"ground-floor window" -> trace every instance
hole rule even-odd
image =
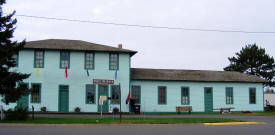
[[[252,104],[256,104],[256,88],[249,88],[249,103]]]
[[[119,104],[120,102],[120,89],[119,85],[112,85],[111,87],[112,101],[111,99],[112,103],[113,104]]]
[[[139,86],[134,86],[136,85],[132,86],[131,97],[131,98],[135,100],[135,103],[140,104],[141,98],[140,100],[141,96],[141,93],[140,95],[141,91],[141,87]]]
[[[32,84],[31,98],[31,102],[34,103],[40,103],[41,101],[41,84]]]
[[[181,99],[182,103],[183,104],[189,104],[189,87],[182,87],[181,89],[182,101]]]
[[[233,88],[231,87],[226,87],[226,104],[233,104]]]
[[[159,86],[158,89],[158,104],[166,104],[166,86]]]
[[[87,84],[86,87],[86,103],[89,104],[95,104],[95,85]]]

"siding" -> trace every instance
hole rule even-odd
[[[97,105],[98,101],[96,101],[96,104],[86,104],[85,99],[86,91],[85,84],[92,84],[92,79],[115,79],[115,70],[109,70],[109,53],[99,52],[95,52],[95,66],[94,70],[89,70],[90,76],[87,76],[87,72],[84,68],[84,52],[76,51],[70,51],[70,69],[68,69],[68,79],[65,78],[65,69],[60,69],[60,51],[45,51],[44,68],[39,68],[39,78],[36,77],[36,70],[33,66],[34,60],[34,50],[24,50],[19,52],[19,62],[18,71],[24,73],[29,73],[32,75],[27,79],[23,81],[29,83],[29,88],[32,83],[41,83],[41,103],[29,103],[29,109],[33,105],[36,111],[40,111],[40,108],[44,106],[47,107],[47,111],[51,111],[55,112],[58,111],[58,95],[59,85],[69,85],[69,111],[73,112],[75,107],[80,107],[82,112],[97,112]],[[130,55],[126,53],[119,53],[119,62],[118,79],[114,81],[116,86],[121,82],[122,94],[122,101],[125,101],[129,90],[130,78]],[[4,105],[4,110],[15,106],[15,103],[10,103],[9,105],[5,105],[1,102],[0,104]],[[128,111],[128,107],[124,104],[122,104],[123,111]],[[98,88],[96,85],[96,98],[97,100]],[[111,95],[111,88],[109,85],[109,95]]]
[[[175,106],[185,106],[181,104],[181,86],[188,86],[190,90],[190,104],[186,106],[192,106],[194,112],[204,112],[204,87],[213,87],[213,108],[228,107],[236,107],[231,111],[240,111],[244,110],[255,111],[263,111],[263,85],[260,83],[225,83],[203,82],[186,82],[164,81],[142,81],[132,80],[131,85],[141,85],[141,112],[175,112]],[[158,105],[157,98],[158,100],[157,94],[157,90],[158,86],[167,86],[167,105]],[[233,87],[234,100],[234,104],[226,104],[225,95],[225,87]],[[249,87],[256,87],[256,104],[249,104]]]

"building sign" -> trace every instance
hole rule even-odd
[[[93,84],[114,84],[114,80],[102,79],[93,79]]]

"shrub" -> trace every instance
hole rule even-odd
[[[46,107],[42,107],[40,108],[41,112],[46,112]]]
[[[119,110],[116,106],[113,110],[113,111],[114,114],[118,114],[119,112]]]
[[[10,109],[5,112],[5,119],[8,120],[26,120],[28,117],[28,108],[16,107],[14,110]]]
[[[77,107],[73,110],[77,113],[81,112],[80,111],[80,108],[78,107]]]

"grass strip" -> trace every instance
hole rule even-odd
[[[242,122],[242,120],[229,119],[221,118],[148,118],[144,119],[140,118],[123,118],[121,124],[175,124],[194,123],[210,123],[229,122]],[[110,118],[35,118],[34,120],[30,119],[28,119],[24,121],[16,121],[6,120],[0,121],[0,123],[14,123],[33,124],[119,124],[120,122],[119,118],[114,118],[116,119]]]

